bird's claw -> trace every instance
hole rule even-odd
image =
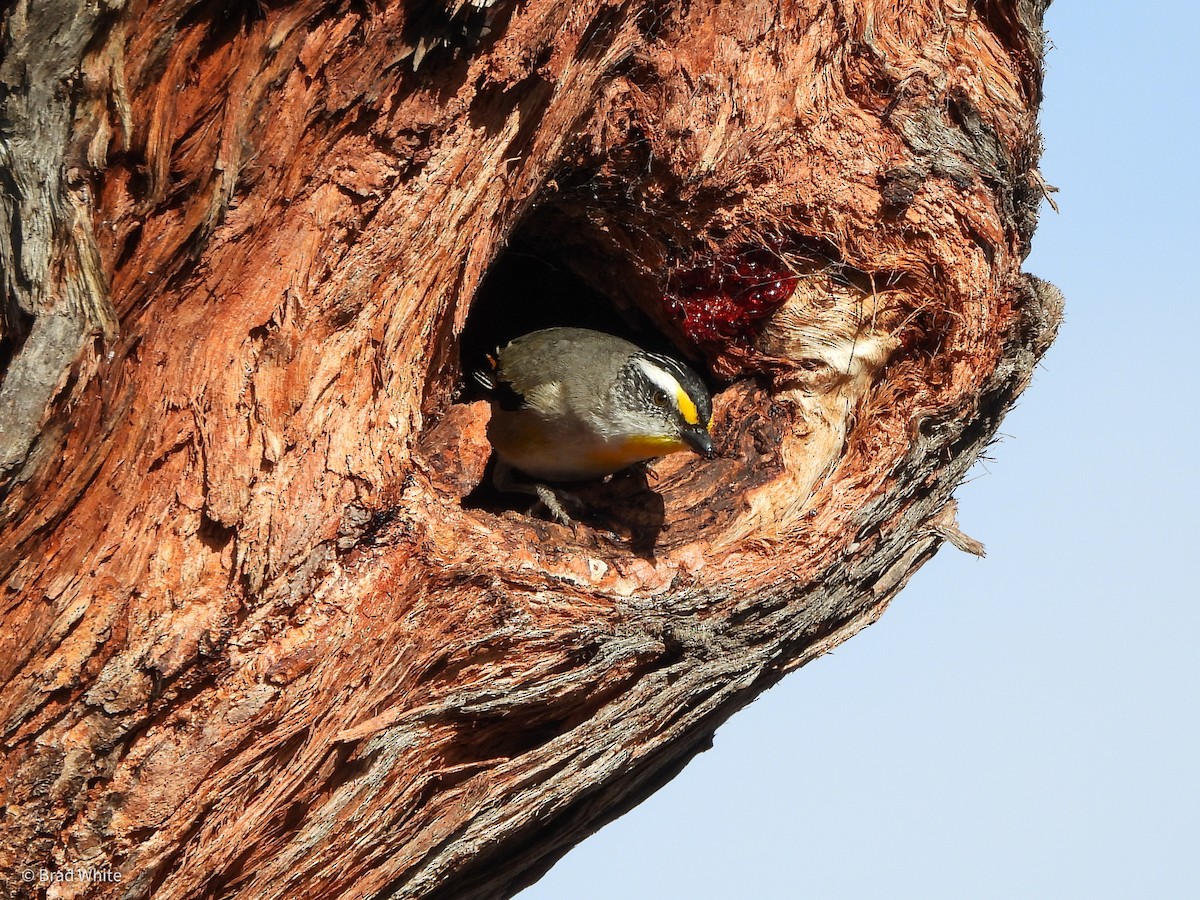
[[[574,520],[566,511],[564,504],[568,504],[577,508],[583,507],[581,501],[575,496],[565,491],[553,489],[544,484],[535,484],[534,489],[541,505],[545,507],[557,521],[565,526],[573,528],[576,524]]]

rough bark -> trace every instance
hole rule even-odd
[[[1061,295],[1021,271],[1044,187],[1037,170],[1043,1],[841,0],[435,4],[25,1],[3,12],[0,266],[4,291],[0,655],[4,801],[0,864],[15,895],[182,898],[505,897],[532,881],[571,846],[673,777],[731,714],[781,677],[864,628],[945,540],[975,550],[954,524],[952,493],[1028,380],[1058,323]],[[574,531],[529,515],[484,490],[486,405],[459,394],[461,360],[517,324],[600,315],[633,330],[651,323],[714,379],[719,460],[674,458],[583,492],[594,515]],[[120,882],[22,885],[17,873],[85,867],[121,874]],[[749,262],[775,293],[751,296],[735,286]]]

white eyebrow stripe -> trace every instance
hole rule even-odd
[[[634,361],[650,381],[665,392],[668,397],[674,402],[680,392],[686,394],[681,384],[675,376],[665,368],[650,360],[642,357],[636,357]]]
[[[645,358],[654,362],[660,365],[667,371],[674,375],[678,380],[685,370],[680,362],[670,357],[654,353],[646,353]]]

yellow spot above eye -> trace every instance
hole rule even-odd
[[[696,405],[688,394],[681,387],[676,390],[676,400],[677,408],[687,424],[692,425],[699,425],[699,414]]]

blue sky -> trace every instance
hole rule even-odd
[[[1107,10],[1060,0],[1050,8],[1042,172],[1058,188],[1059,215],[1045,208],[1027,268],[1067,293],[1067,322],[1022,400],[1001,428],[1004,437],[958,492],[962,527],[988,546],[987,560],[945,549],[916,576],[879,623],[769,691],[718,731],[714,747],[651,799],[574,850],[520,900],[727,900],[731,898],[947,898],[1177,898],[1200,895],[1200,661],[1200,591],[1186,562],[1200,534],[1196,453],[1198,294],[1189,264],[1200,245],[1195,44],[1200,28],[1198,6],[1161,0]]]

